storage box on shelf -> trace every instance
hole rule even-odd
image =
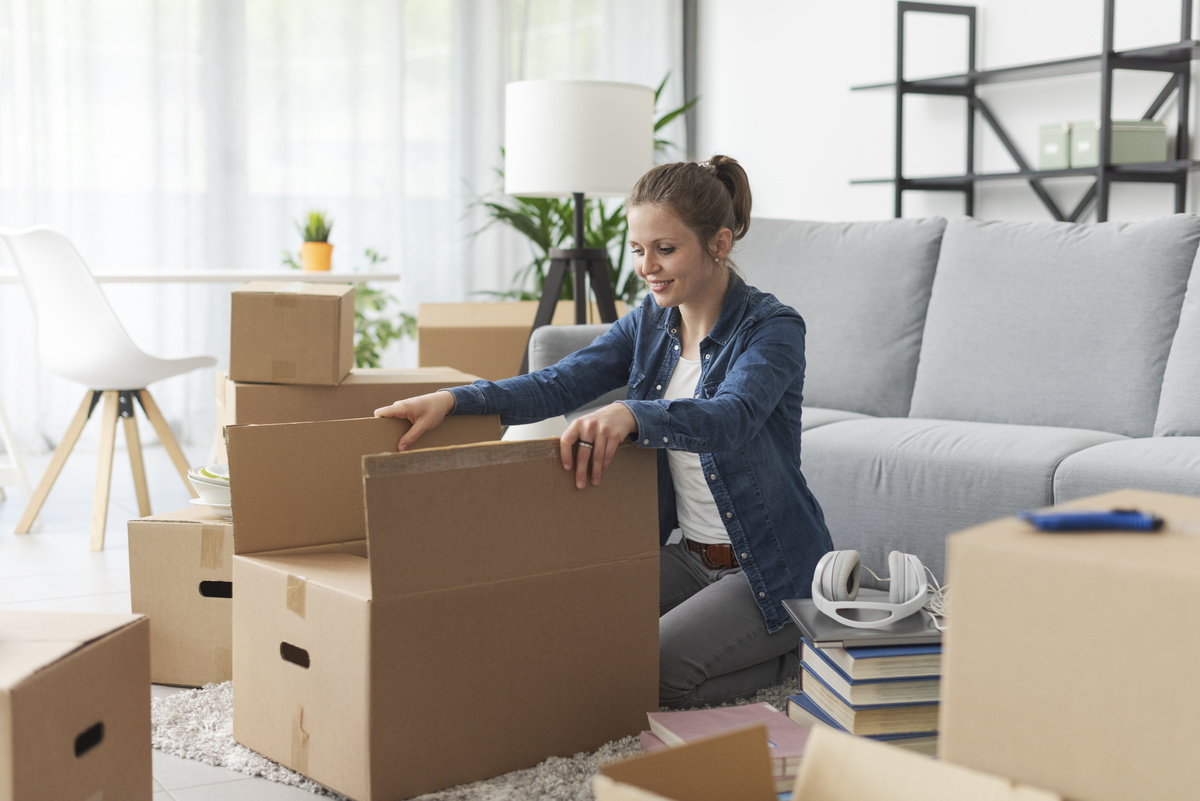
[[[406,422],[373,419],[230,427],[228,441],[238,534],[234,562],[234,735],[238,741],[359,801],[404,798],[533,765],[551,755],[569,755],[639,731],[657,703],[657,529],[653,454],[629,446],[618,453],[602,485],[579,492],[559,461],[557,441],[501,443],[390,453]],[[450,418],[427,438],[464,418]]]

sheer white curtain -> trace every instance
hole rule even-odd
[[[294,221],[312,207],[333,217],[334,269],[366,268],[365,248],[378,250],[403,279],[385,287],[412,313],[420,302],[470,300],[475,292],[506,288],[528,248],[507,230],[475,234],[486,222],[471,205],[476,197],[499,189],[505,83],[515,79],[564,78],[630,81],[654,86],[671,72],[662,109],[681,104],[681,0],[0,0],[0,228],[47,223],[68,234],[95,272],[272,270],[281,267],[281,252],[299,247]],[[107,284],[106,293],[133,337],[144,349],[165,355],[205,352],[227,365],[229,284]],[[80,399],[83,388],[44,372],[37,361],[28,306],[18,285],[0,285],[0,395],[25,447],[40,451],[58,439]],[[213,437],[213,371],[201,371],[154,385],[159,404],[186,442],[205,447]],[[388,353],[388,366],[414,365],[416,351],[411,346]],[[12,270],[7,251],[2,251],[0,270]]]

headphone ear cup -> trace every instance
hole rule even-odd
[[[829,561],[822,572],[820,585],[824,596],[831,601],[848,601],[856,599],[860,585],[860,554],[853,549],[831,552]]]
[[[894,550],[889,553],[889,568],[890,584],[889,599],[891,603],[901,604],[913,599],[920,590],[923,583],[922,578],[923,566],[919,559],[914,555]]]

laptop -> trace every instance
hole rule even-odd
[[[942,640],[942,632],[935,626],[933,616],[923,609],[912,615],[881,628],[858,628],[845,625],[818,610],[811,599],[786,599],[781,602],[788,613],[799,626],[804,636],[817,648],[838,647],[844,648],[874,646],[939,644]],[[887,592],[864,589],[859,592],[858,600],[887,600]]]

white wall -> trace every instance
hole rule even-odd
[[[738,158],[749,171],[758,216],[830,220],[880,219],[892,216],[892,184],[850,186],[850,179],[887,177],[893,174],[894,93],[890,90],[850,91],[850,86],[894,81],[896,2],[883,0],[699,0],[698,156],[721,152]],[[1102,43],[1102,0],[977,0],[977,68],[986,69],[1099,53]],[[979,91],[1030,163],[1036,165],[1038,125],[1098,117],[1100,98],[1098,74],[981,86]],[[960,98],[909,96],[905,102],[905,174],[910,177],[962,173],[965,162],[965,101]],[[966,21],[915,13],[907,17],[906,78],[956,73],[966,67]],[[1179,39],[1180,0],[1119,0],[1116,12],[1116,48],[1158,45]],[[977,185],[975,217],[989,219],[1052,219],[1025,181],[993,181]],[[1146,219],[1173,213],[1173,186],[1116,184],[1111,194],[1109,219]],[[1121,71],[1115,80],[1114,119],[1139,119],[1167,80],[1164,74]],[[962,215],[962,195],[954,193],[905,192],[904,216]],[[1016,167],[981,119],[977,118],[976,170],[1005,171]],[[1079,177],[1046,182],[1050,193],[1068,213],[1091,182]],[[1199,67],[1193,69],[1191,130],[1196,131],[1200,101]],[[1191,178],[1187,211],[1200,209],[1199,176]],[[1159,116],[1174,130],[1174,99]]]

